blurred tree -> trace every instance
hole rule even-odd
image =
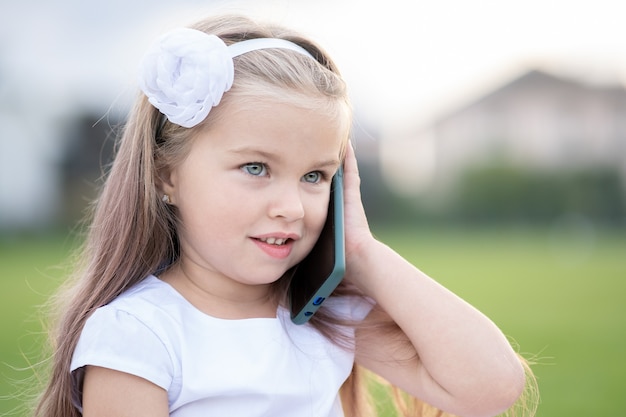
[[[472,167],[465,172],[458,184],[453,206],[449,209],[451,216],[457,220],[476,222],[516,222],[547,223],[566,213],[577,213],[599,223],[610,224],[623,223],[626,219],[626,201],[619,173],[614,168],[602,167],[594,167],[554,171],[521,169],[507,164],[496,164]]]
[[[100,118],[92,114],[82,114],[68,124],[67,131],[67,148],[60,166],[62,181],[62,191],[63,197],[61,222],[70,225],[74,224],[83,217],[85,209],[97,195],[99,186],[105,174],[108,164],[112,161],[115,138],[115,134],[120,121]]]

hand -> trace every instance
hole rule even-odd
[[[347,270],[348,274],[346,277],[350,281],[349,273],[351,260],[358,258],[360,254],[368,244],[375,240],[370,229],[361,198],[360,187],[360,180],[357,162],[354,150],[351,142],[349,142],[347,148],[344,166],[344,208],[345,242]]]

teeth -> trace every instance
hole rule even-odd
[[[260,240],[269,244],[276,245],[283,245],[287,240],[288,239],[280,238],[268,237],[270,238],[261,238]]]

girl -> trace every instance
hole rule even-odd
[[[241,16],[206,19],[187,29],[174,30],[160,38],[144,60],[139,84],[143,92],[131,115],[97,205],[77,276],[53,338],[54,356],[50,381],[37,409],[36,416],[230,416],[362,416],[366,413],[359,395],[364,367],[423,403],[419,416],[438,409],[461,416],[491,416],[507,410],[520,396],[525,386],[525,367],[497,327],[489,319],[415,268],[371,235],[361,202],[357,166],[349,138],[351,115],[346,88],[332,60],[316,45],[295,33],[273,26],[263,26]],[[345,219],[346,277],[333,296],[305,326],[291,324],[285,308],[289,271],[305,257],[317,240],[327,215],[331,178],[343,163],[345,171]]]

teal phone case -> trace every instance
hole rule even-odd
[[[297,266],[291,281],[289,291],[289,300],[291,312],[291,320],[296,324],[304,324],[310,319],[340,283],[345,273],[344,205],[343,190],[343,170],[340,168],[334,177],[332,183],[328,217],[319,239],[309,255]]]

